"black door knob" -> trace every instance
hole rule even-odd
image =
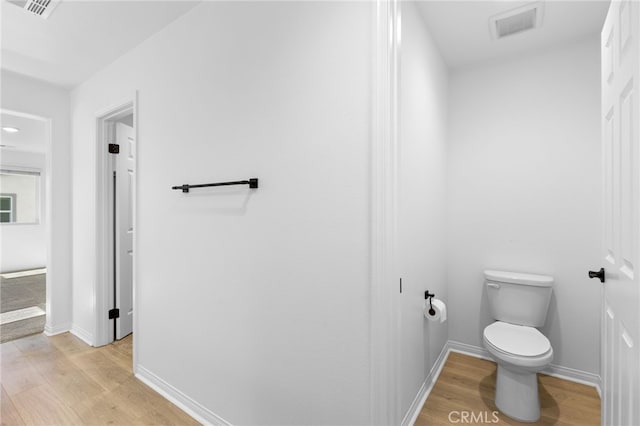
[[[603,284],[605,281],[605,272],[604,268],[600,268],[600,270],[596,272],[597,271],[590,271],[588,272],[589,278],[599,278],[599,279]]]

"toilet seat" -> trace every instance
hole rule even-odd
[[[483,334],[483,340],[487,349],[493,355],[497,358],[511,365],[527,368],[536,368],[543,367],[549,364],[553,358],[553,351],[549,341],[545,336],[536,329],[532,327],[518,325],[497,321],[485,328]]]
[[[501,351],[518,356],[531,357],[535,357],[546,354],[551,348],[549,340],[534,327],[518,325],[498,321],[488,326],[484,330],[484,335],[488,342]]]

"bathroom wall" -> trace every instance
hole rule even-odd
[[[216,423],[219,417],[233,424],[306,425],[370,424],[370,347],[369,170],[372,4],[365,2],[203,2],[72,91],[74,190],[74,325],[90,333],[96,328],[91,307],[95,281],[95,113],[138,93],[138,184],[136,298],[138,328],[134,340],[139,356],[135,371],[197,406],[203,422]],[[196,190],[187,195],[170,189],[172,185],[243,179],[259,177],[261,188],[236,187]]]
[[[3,109],[34,115],[39,117],[51,119],[51,143],[47,158],[47,178],[50,196],[47,200],[48,227],[47,250],[48,263],[47,278],[47,312],[45,333],[58,333],[70,330],[72,312],[71,279],[71,246],[72,242],[71,190],[70,122],[69,115],[69,92],[64,89],[14,73],[2,70],[1,75],[2,84],[1,105]]]
[[[403,283],[403,290],[400,296],[400,371],[399,378],[400,416],[412,416],[414,408],[411,403],[420,402],[420,391],[447,339],[447,324],[433,324],[426,321],[423,315],[424,293],[427,289],[443,300],[447,302],[445,234],[445,183],[448,70],[414,2],[401,2],[402,31],[400,52],[399,105],[398,230],[399,234],[398,245],[399,272]]]
[[[594,37],[551,49],[455,70],[451,74],[448,168],[448,235],[449,331],[451,340],[481,347],[482,329],[491,322],[483,282],[483,269],[511,270],[553,275],[556,281],[547,321],[543,331],[549,338],[554,349],[553,364],[599,375],[600,282],[587,279],[587,270],[600,267],[601,211],[599,37]]]
[[[46,218],[45,213],[46,157],[42,153],[19,151],[12,149],[1,149],[0,154],[0,168],[10,170],[14,167],[36,171],[40,171],[40,187],[38,196],[38,223],[6,224],[0,225],[0,272],[11,272],[45,267],[47,262]]]

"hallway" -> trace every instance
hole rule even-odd
[[[193,420],[203,424],[270,425],[411,425],[450,349],[486,357],[500,349],[508,358],[532,356],[542,375],[555,375],[599,389],[604,424],[640,424],[640,273],[640,179],[640,157],[628,154],[640,151],[640,1],[592,0],[535,2],[366,0],[362,1],[51,1],[46,19],[6,0],[2,12],[2,106],[5,112],[36,119],[47,129],[40,155],[40,235],[46,235],[45,260],[29,265],[0,268],[0,273],[47,265],[46,315],[45,333],[2,344],[2,409],[18,423],[184,424]],[[485,271],[546,276],[533,321],[497,315],[491,298],[514,282],[485,282]],[[530,373],[523,393],[506,391],[501,379],[498,393],[538,415],[538,389],[551,393],[552,386]],[[28,145],[0,146],[6,169],[27,168]],[[21,252],[6,237],[28,228],[4,224],[2,257]],[[489,352],[484,330],[498,320],[506,323]],[[445,308],[438,319],[426,309],[425,294],[433,294]],[[437,399],[437,385],[427,410],[436,415],[454,397]],[[499,375],[488,369],[477,381],[486,392]],[[520,313],[535,305],[524,297],[516,309],[509,299],[505,309]],[[130,332],[136,337],[112,347],[110,342]],[[471,400],[485,413],[487,394]],[[120,120],[134,130],[117,137]],[[603,269],[607,283],[587,274]],[[554,405],[543,420],[555,423]],[[510,21],[526,24],[509,34]],[[603,32],[607,15],[617,20]],[[472,387],[455,385],[461,395]]]

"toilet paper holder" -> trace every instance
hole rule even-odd
[[[436,295],[428,292],[430,291],[426,290],[425,293],[425,300],[429,300],[430,309],[428,310],[429,314],[433,316],[436,313],[432,305],[432,298]]]

